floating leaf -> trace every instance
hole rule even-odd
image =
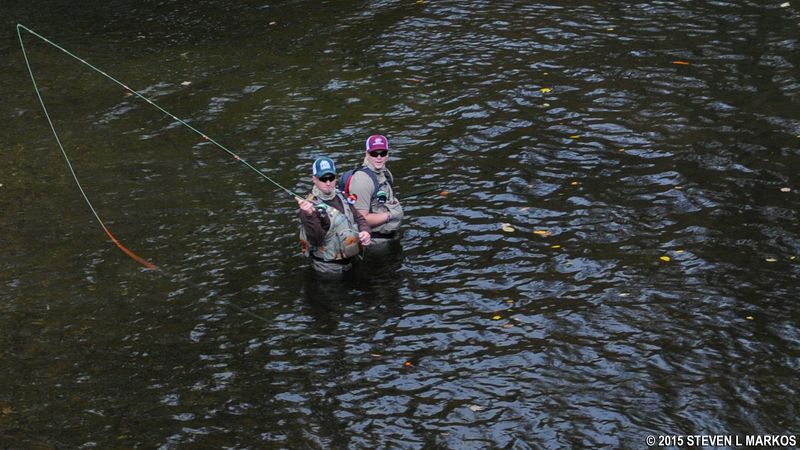
[[[549,107],[552,106],[548,103],[543,103],[543,106],[545,107]]]
[[[413,365],[410,361],[406,361],[404,364],[405,367],[412,367]]]
[[[608,28],[607,27],[607,31],[614,31],[614,28],[612,27]]]
[[[749,320],[754,320],[754,317],[752,316],[747,316],[746,319]]]
[[[780,191],[786,193],[791,192],[791,188],[787,187],[784,187],[780,189]]]
[[[785,2],[780,5],[781,7],[786,8],[790,6],[790,3],[789,2]]]
[[[499,320],[503,318],[499,315],[494,315],[492,318],[492,320]]]
[[[514,327],[514,324],[512,324],[508,323],[508,324],[503,325],[503,328],[510,328]]]
[[[790,260],[794,260],[798,257],[794,256],[790,256],[789,258]]]
[[[682,250],[676,250],[675,253],[680,254],[684,253],[686,251]]]
[[[513,302],[515,301],[510,299],[505,301],[507,302],[505,303],[511,304],[515,303]]]
[[[568,137],[570,137],[570,139],[578,139],[581,137],[578,135],[572,135]]]
[[[469,408],[471,410],[474,412],[482,411],[486,409],[487,408],[482,406],[476,405],[470,405]]]
[[[507,223],[500,224],[503,231],[510,233],[515,231],[514,227]]]
[[[570,183],[572,186],[576,186],[579,185],[579,182],[577,181],[573,181]]]
[[[551,248],[556,249],[562,248],[561,247],[561,245],[552,245]]]
[[[269,22],[270,23],[268,24],[273,26],[277,24],[277,22],[273,21]]]
[[[670,257],[665,255],[666,256],[661,256],[659,259],[662,261],[667,262],[671,261],[671,259]]]
[[[771,263],[777,262],[777,259],[770,257],[771,258],[766,258],[765,261]]]
[[[690,63],[685,61],[681,61],[680,60],[676,61],[673,61],[672,64],[677,65],[689,65]]]
[[[544,87],[546,88],[542,88],[539,90],[543,93],[548,93],[552,91],[552,90],[553,89],[549,88]]]
[[[534,233],[535,234],[545,237],[547,237],[551,236],[551,233],[549,231],[545,230],[535,230]]]
[[[191,81],[184,81],[180,83],[182,86],[187,86],[191,84]]]
[[[448,195],[450,193],[446,190],[444,190],[440,192],[439,195],[444,197]]]

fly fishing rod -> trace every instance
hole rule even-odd
[[[203,140],[211,143],[231,156],[235,161],[239,162],[259,175],[278,188],[297,199],[303,199],[299,195],[284,187],[222,144],[160,106],[149,98],[118,80],[107,73],[54,42],[21,24],[17,24],[17,33],[24,58],[35,92],[54,137],[71,173],[72,177],[85,201],[103,230],[112,242],[127,255],[149,270],[157,268],[153,263],[139,256],[124,246],[109,230],[94,207],[79,180],[52,120],[42,96],[26,51],[22,35],[22,30],[57,49],[103,76],[154,107],[200,136]]]

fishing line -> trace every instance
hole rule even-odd
[[[28,71],[38,100],[58,146],[66,162],[72,177],[86,203],[99,224],[108,237],[120,250],[147,269],[156,271],[166,275],[168,274],[151,262],[141,257],[126,247],[116,238],[103,221],[87,195],[74,169],[70,159],[62,143],[42,96],[27,53],[22,35],[23,30],[74,59],[118,85],[135,96],[143,100],[200,136],[203,140],[211,143],[260,176],[281,190],[298,200],[305,200],[304,198],[281,185],[237,154],[203,132],[168,111],[141,93],[133,89],[87,61],[47,38],[21,24],[17,24],[17,34]],[[273,323],[267,319],[244,308],[229,300],[226,304],[249,316],[267,323]],[[184,283],[199,289],[200,285],[184,279]],[[319,339],[328,340],[320,336],[313,336]]]
[[[402,196],[403,199],[406,199],[417,196],[440,190],[440,187],[437,185],[429,185],[427,186],[419,189],[411,193]]]
[[[157,268],[153,263],[139,256],[127,248],[115,237],[104,223],[89,199],[79,180],[58,134],[42,96],[28,57],[22,36],[23,30],[64,53],[115,83],[139,98],[147,102],[160,111],[197,134],[205,141],[210,142],[259,175],[280,189],[297,199],[303,199],[299,195],[284,187],[229,149],[217,141],[160,106],[147,97],[61,46],[21,24],[17,24],[17,32],[20,44],[27,68],[32,81],[35,92],[51,130],[73,178],[80,192],[102,229],[116,246],[127,255],[149,270]]]

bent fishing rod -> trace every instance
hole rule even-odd
[[[143,100],[200,136],[203,140],[211,143],[231,156],[235,161],[239,162],[259,175],[278,188],[295,198],[302,200],[303,198],[281,185],[244,159],[217,141],[165,109],[146,96],[113,77],[104,71],[40,34],[21,24],[17,24],[17,33],[24,58],[38,100],[58,146],[66,162],[73,179],[85,201],[99,224],[108,237],[120,250],[147,269],[156,269],[155,265],[127,248],[114,236],[105,224],[91,202],[78,178],[49,113],[42,96],[27,53],[22,35],[22,31],[26,32],[69,56],[118,85],[135,96]]]

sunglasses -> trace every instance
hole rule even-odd
[[[388,154],[388,150],[381,150],[379,151],[370,151],[368,152],[370,156],[374,157],[374,158],[379,156],[382,157],[386,157]]]
[[[336,177],[332,174],[327,174],[323,176],[318,178],[320,182],[326,183],[329,182],[334,181]]]

